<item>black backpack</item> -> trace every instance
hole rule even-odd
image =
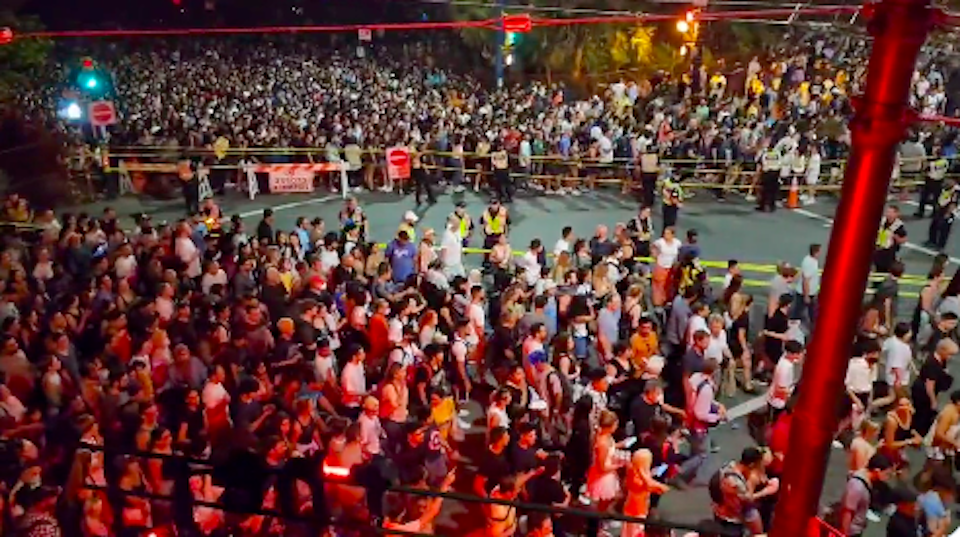
[[[558,409],[561,413],[565,413],[573,408],[573,390],[569,379],[558,370],[554,369],[549,375],[555,375],[559,380],[562,392],[560,408]]]
[[[710,497],[713,503],[720,504],[724,502],[724,496],[722,488],[722,482],[727,476],[732,475],[745,482],[745,478],[738,472],[733,469],[733,463],[729,463],[716,471],[711,478],[708,485]]]

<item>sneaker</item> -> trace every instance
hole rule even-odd
[[[745,197],[745,200],[749,202],[756,201],[756,197],[755,196],[751,194],[747,194]]]
[[[844,445],[838,440],[833,440],[830,446],[834,449],[840,450],[844,449]]]
[[[868,510],[866,516],[867,520],[871,522],[876,523],[880,522],[881,520],[880,516],[875,512],[872,510]]]

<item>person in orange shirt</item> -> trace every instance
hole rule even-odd
[[[370,350],[368,356],[368,361],[372,364],[381,365],[385,360],[388,353],[392,348],[388,335],[389,331],[389,323],[387,319],[387,315],[390,310],[390,304],[385,300],[381,299],[374,302],[374,314],[371,316],[367,331],[368,336],[370,343]]]
[[[633,351],[632,360],[637,370],[642,371],[646,369],[646,363],[649,358],[654,355],[659,354],[659,343],[652,319],[645,317],[640,319],[637,329],[630,339],[630,345]]]

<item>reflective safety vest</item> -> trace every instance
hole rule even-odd
[[[485,225],[484,230],[486,235],[490,236],[503,234],[505,231],[506,218],[505,211],[501,208],[495,216],[490,215],[489,211],[485,211]]]
[[[953,201],[957,191],[953,188],[942,191],[938,199],[938,206],[942,208],[948,205]]]
[[[405,231],[407,234],[410,242],[414,242],[416,238],[416,230],[414,226],[405,222],[400,225],[398,229],[398,233],[401,231]]]
[[[775,150],[769,150],[764,153],[762,157],[762,171],[777,171],[781,168],[780,156]]]
[[[946,174],[949,164],[948,160],[944,158],[940,158],[929,163],[929,177],[933,180],[942,180]]]
[[[903,227],[903,223],[900,219],[896,219],[894,222],[888,225],[884,221],[879,231],[876,244],[878,248],[885,249],[891,249],[894,245],[894,237],[897,231]]]
[[[472,223],[470,218],[466,213],[461,217],[457,216],[454,212],[453,216],[459,220],[458,232],[462,238],[466,238],[470,231],[471,223]]]
[[[663,202],[665,205],[672,206],[679,204],[683,198],[683,190],[680,184],[675,182],[671,179],[667,178],[663,184]]]

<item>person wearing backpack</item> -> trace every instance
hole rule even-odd
[[[530,360],[535,369],[536,389],[547,404],[548,420],[544,429],[550,436],[544,439],[557,445],[563,445],[569,437],[569,433],[571,426],[571,411],[573,407],[573,389],[569,378],[552,366],[543,351],[536,351],[529,356]]]
[[[835,509],[835,515],[837,519],[837,527],[843,535],[851,537],[860,537],[866,529],[868,521],[867,515],[872,503],[872,496],[877,485],[888,480],[893,475],[894,467],[889,458],[882,454],[875,454],[869,461],[866,468],[852,474],[848,479],[839,504]]]
[[[719,469],[709,480],[709,491],[711,498],[714,519],[722,528],[752,535],[758,535],[763,533],[762,521],[756,505],[758,501],[779,491],[779,480],[771,478],[763,488],[751,492],[749,484],[752,477],[763,472],[764,455],[762,450],[756,447],[748,447],[743,450],[739,461],[731,461]]]

